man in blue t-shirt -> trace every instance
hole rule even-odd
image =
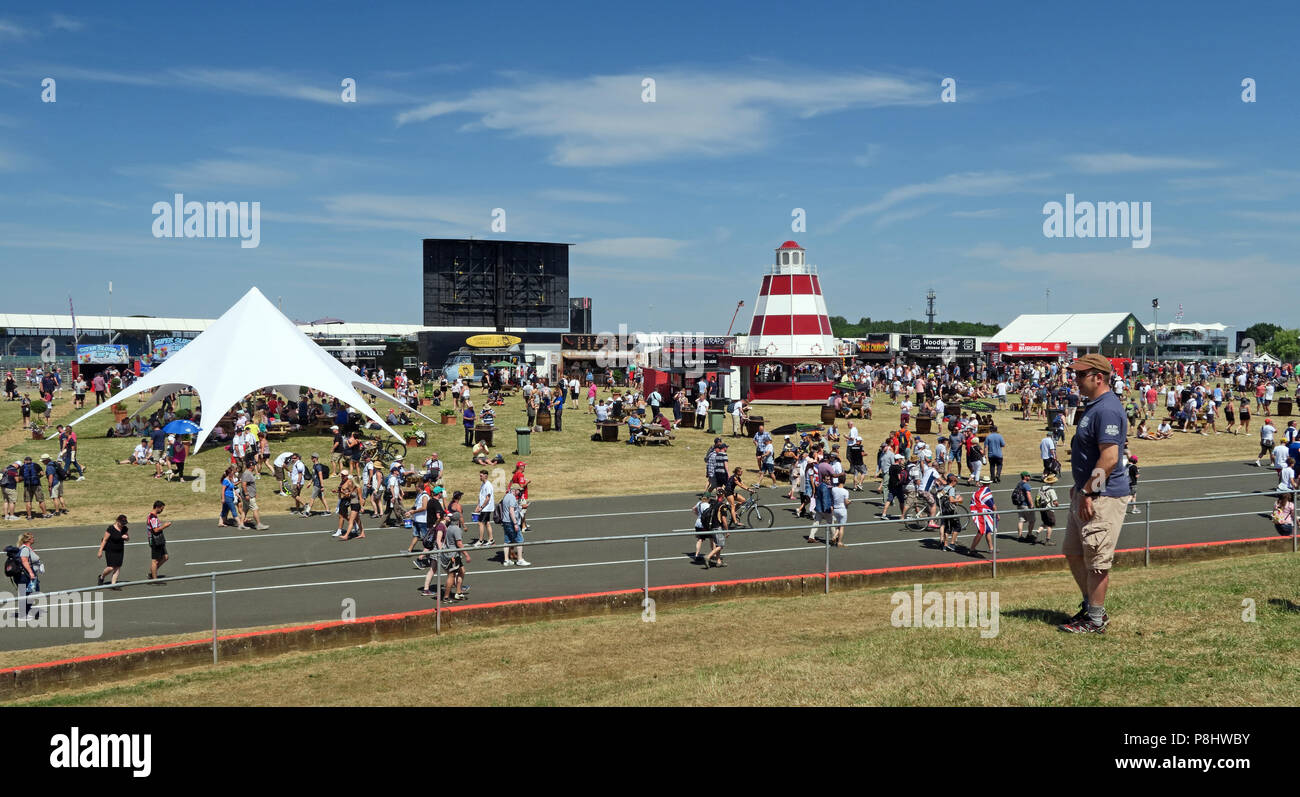
[[[986,451],[989,461],[992,481],[1000,484],[1003,464],[1003,452],[1006,440],[999,434],[997,425],[993,425],[985,440]]]
[[[1099,354],[1088,354],[1071,363],[1081,394],[1087,401],[1071,444],[1071,467],[1073,482],[1064,551],[1072,573],[1083,595],[1082,610],[1059,628],[1072,633],[1103,633],[1109,621],[1104,604],[1115,548],[1129,503],[1129,479],[1120,457],[1127,437],[1127,418],[1121,400],[1110,388],[1111,363]]]

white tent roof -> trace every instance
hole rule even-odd
[[[213,427],[213,421],[250,393],[269,387],[295,401],[300,386],[327,393],[360,411],[400,440],[401,436],[391,429],[359,393],[358,389],[403,405],[400,401],[362,380],[302,332],[254,287],[194,340],[120,393],[71,423],[78,424],[115,403],[153,389],[154,397],[137,411],[143,411],[166,396],[189,386],[197,391],[208,423],[197,436],[195,450],[199,450]]]
[[[1167,324],[1159,324],[1153,325],[1153,328],[1160,331],[1170,332],[1182,330],[1195,331],[1225,331],[1228,327],[1221,323],[1169,323]]]
[[[1248,358],[1243,355],[1239,355],[1233,362],[1242,363],[1264,363],[1272,365],[1281,365],[1281,361],[1277,358],[1265,352],[1260,352],[1252,358]]]
[[[1065,342],[1076,346],[1091,347],[1098,346],[1103,338],[1128,318],[1129,313],[1096,313],[1092,314],[1024,314],[1017,317],[1006,327],[990,338],[990,342]]]

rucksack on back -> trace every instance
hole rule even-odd
[[[20,583],[25,582],[27,576],[26,569],[22,566],[21,559],[19,555],[20,549],[14,546],[7,546],[3,549],[6,555],[4,567],[4,575],[8,578]]]

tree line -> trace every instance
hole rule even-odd
[[[863,337],[870,333],[905,332],[910,328],[915,334],[931,334],[951,336],[992,336],[1002,328],[998,325],[963,321],[936,321],[932,330],[925,320],[900,321],[886,320],[873,320],[868,317],[860,318],[857,323],[850,323],[846,318],[839,316],[830,316],[833,336],[844,338],[852,338]]]

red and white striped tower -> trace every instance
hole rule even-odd
[[[785,241],[776,251],[775,264],[765,276],[755,305],[749,332],[749,353],[754,356],[777,357],[828,357],[836,354],[835,343],[816,267],[805,262],[805,249],[793,241]]]

